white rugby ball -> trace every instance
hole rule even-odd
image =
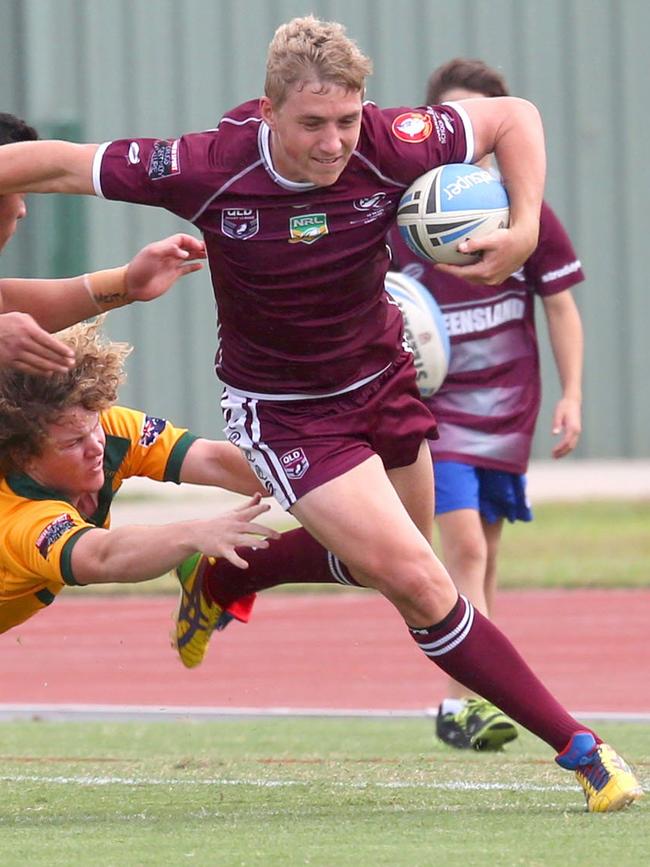
[[[457,248],[459,243],[465,239],[481,237],[509,224],[509,201],[505,188],[496,176],[481,167],[465,164],[447,164],[433,169],[416,179],[402,196],[397,215],[397,224],[403,238],[414,253],[436,263],[464,265],[477,261],[480,255],[460,253]]]
[[[385,279],[385,288],[395,303],[400,307],[404,320],[404,336],[414,355],[414,362],[417,373],[417,382],[421,395],[425,398],[432,396],[440,387],[448,371],[450,352],[450,342],[443,315],[437,303],[429,291],[418,280],[398,272],[388,272]]]

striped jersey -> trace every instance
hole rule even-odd
[[[544,203],[541,210],[539,245],[523,266],[499,286],[478,286],[439,271],[411,252],[394,229],[389,235],[396,268],[419,280],[431,293],[441,308],[451,343],[449,372],[441,388],[427,402],[438,422],[439,439],[430,444],[434,458],[464,462],[476,466],[524,474],[529,462],[533,436],[541,400],[540,364],[535,324],[535,299],[564,291],[585,279],[582,268],[566,231],[549,205]]]

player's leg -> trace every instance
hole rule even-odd
[[[536,678],[504,636],[458,594],[449,576],[430,546],[433,495],[431,461],[426,439],[432,422],[418,396],[411,359],[404,357],[384,376],[357,393],[317,404],[281,406],[254,401],[226,391],[224,406],[229,432],[250,455],[256,472],[325,548],[347,565],[356,579],[382,592],[402,614],[421,650],[449,675],[497,705],[561,752],[578,726]]]
[[[458,590],[484,615],[488,617],[488,606],[485,593],[488,556],[488,546],[479,512],[479,477],[476,467],[469,464],[453,461],[440,460],[435,462],[435,519],[441,546],[442,558]],[[439,704],[436,717],[436,734],[439,739],[450,746],[461,749],[499,749],[517,736],[516,726],[497,708],[454,679],[449,678],[443,700]]]
[[[415,463],[393,474],[399,490],[415,513],[414,520],[409,517],[377,458],[372,458],[345,474],[313,490],[299,500],[292,510],[301,523],[326,547],[346,563],[357,580],[382,592],[402,614],[414,638],[425,654],[451,676],[495,704],[560,751],[574,733],[582,728],[549,693],[504,636],[463,597],[459,597],[451,579],[424,537],[429,517],[426,487],[430,464],[428,449],[423,443]]]
[[[321,543],[346,563],[357,580],[382,592],[402,614],[414,638],[425,654],[458,681],[520,719],[525,725],[560,751],[580,725],[567,714],[537,679],[504,636],[466,600],[459,596],[449,576],[424,537],[429,516],[426,487],[430,472],[430,459],[427,446],[423,444],[415,463],[392,474],[399,490],[415,513],[415,521],[410,518],[377,458],[372,458],[349,472],[308,493],[292,509],[297,518]]]
[[[477,468],[477,475],[479,482],[479,509],[483,533],[487,547],[487,556],[484,585],[488,616],[493,612],[498,576],[498,560],[503,528],[506,518],[511,524],[518,521],[529,522],[533,520],[533,514],[526,496],[526,475],[488,469]]]
[[[481,521],[483,533],[487,548],[487,555],[484,585],[484,594],[487,610],[487,616],[492,618],[495,607],[495,601],[498,579],[498,560],[504,522],[503,518],[490,522],[482,518]]]
[[[341,475],[308,492],[296,502],[290,511],[322,545],[345,563],[353,576],[361,585],[375,588],[391,601],[409,624],[419,626],[444,617],[454,605],[457,594],[447,573],[431,549],[431,474],[428,450],[424,444],[416,461],[410,468],[401,468],[398,474],[399,482],[412,502],[415,514],[412,518],[404,507],[379,458],[374,456]]]
[[[598,739],[573,719],[548,692],[501,633],[457,593],[449,576],[429,546],[432,501],[430,457],[420,429],[409,428],[410,437],[396,430],[394,418],[404,419],[402,393],[389,392],[395,374],[372,393],[353,395],[337,407],[329,404],[310,416],[302,406],[295,409],[301,417],[293,419],[290,409],[262,406],[247,400],[228,403],[229,428],[243,439],[251,429],[261,436],[252,445],[257,471],[322,544],[350,566],[357,578],[383,592],[403,614],[413,637],[425,654],[451,676],[494,702],[560,752],[565,767],[598,763],[593,756]],[[351,429],[358,430],[360,405],[373,424],[367,428],[369,441],[380,444],[384,465],[400,468],[393,480],[413,516],[407,513],[376,455],[360,460],[366,448],[360,435],[341,436],[341,413]],[[411,455],[419,434],[420,450],[411,464],[404,456]],[[301,432],[301,447],[296,446],[296,422]],[[381,404],[382,413],[372,412],[372,402]],[[501,660],[497,671],[491,664],[494,658]],[[271,441],[262,437],[270,429]],[[303,428],[308,421],[310,438]],[[631,794],[630,785],[622,785]]]

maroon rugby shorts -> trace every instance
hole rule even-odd
[[[435,439],[437,435],[435,419],[419,396],[412,353],[402,352],[391,366],[374,380],[355,390],[338,396],[292,401],[259,400],[235,394],[226,387],[222,404],[226,421],[227,438],[243,450],[257,476],[286,510],[306,493],[343,474],[375,454],[381,458],[387,470],[409,465],[415,461],[423,438]]]

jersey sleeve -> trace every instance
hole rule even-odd
[[[538,246],[524,266],[527,279],[535,286],[535,291],[542,296],[559,293],[583,281],[585,277],[581,263],[565,228],[550,206],[544,201],[540,216],[540,230]]]
[[[100,145],[93,162],[93,184],[96,196],[113,200],[162,207],[181,217],[191,221],[215,192],[215,177],[209,182],[212,167],[216,168],[217,143],[214,132],[192,133],[176,138],[164,139],[142,138],[117,140]]]
[[[366,105],[364,113],[364,121],[360,143],[362,151],[372,164],[379,166],[381,172],[391,179],[407,185],[428,170],[440,165],[450,163],[471,163],[474,153],[472,128],[468,117],[461,107],[450,105],[417,107],[380,109],[373,105]]]
[[[102,414],[102,425],[108,437],[113,437],[120,442],[128,441],[128,446],[119,468],[120,480],[134,476],[148,477],[154,480],[180,483],[180,473],[183,461],[188,450],[198,437],[185,429],[176,427],[165,419],[150,415],[140,411],[121,407],[114,407]]]
[[[14,516],[5,539],[6,549],[4,559],[10,558],[11,562],[7,562],[7,572],[20,581],[33,579],[34,583],[46,582],[51,585],[76,584],[70,565],[70,556],[73,545],[84,533],[93,528],[70,503],[58,500],[24,501]]]

